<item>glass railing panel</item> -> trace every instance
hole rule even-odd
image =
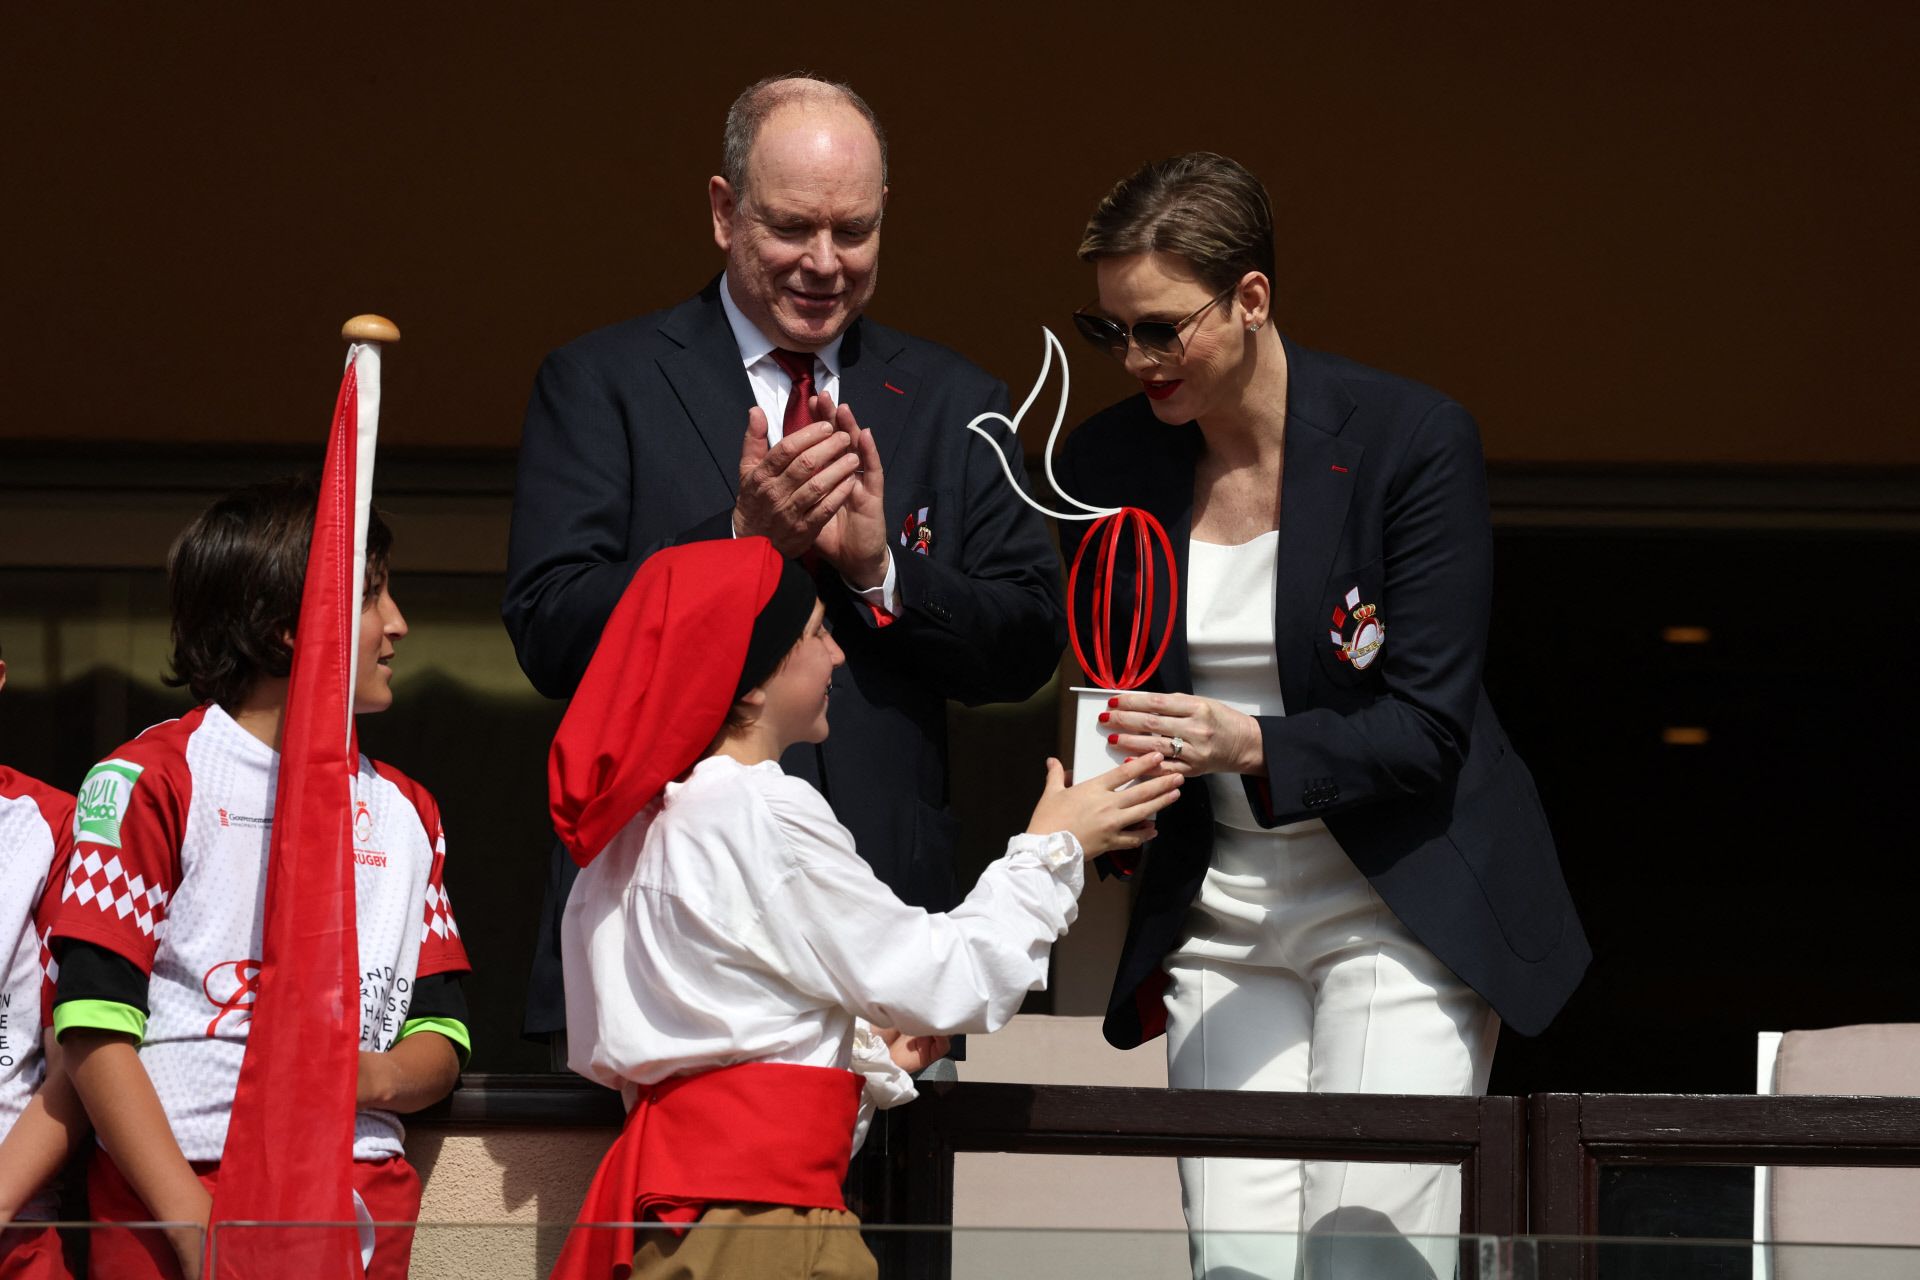
[[[80,1278],[149,1273],[156,1267],[190,1265],[205,1254],[206,1232],[193,1224],[108,1224],[74,1221],[15,1221],[0,1228],[0,1277],[48,1277],[66,1275]]]
[[[1494,1238],[1217,1232],[1200,1241],[1185,1232],[994,1228],[762,1226],[754,1225],[668,1227],[655,1223],[631,1229],[631,1243],[664,1269],[698,1260],[699,1273],[745,1277],[784,1274],[777,1259],[820,1256],[823,1251],[874,1257],[882,1280],[1005,1280],[1009,1277],[1045,1277],[1049,1280],[1166,1280],[1195,1275],[1193,1256],[1212,1250],[1200,1273],[1212,1280],[1294,1280],[1300,1266],[1315,1280],[1504,1280],[1509,1248]],[[405,1243],[382,1228],[373,1232],[372,1248],[405,1247],[410,1250],[409,1280],[544,1280],[568,1238],[618,1231],[615,1227],[577,1227],[570,1223],[464,1224],[422,1223]],[[211,1233],[216,1259],[224,1248],[252,1258],[295,1258],[322,1232],[353,1232],[365,1247],[369,1223],[346,1224],[222,1224]]]
[[[1920,1280],[1920,1247],[1880,1245],[1801,1243],[1759,1243],[1749,1240],[1620,1239],[1608,1238],[1525,1238],[1507,1245],[1507,1273],[1515,1280]]]
[[[1497,1280],[1505,1274],[1501,1242],[1490,1237],[1264,1232],[1217,1232],[956,1228],[950,1235],[951,1280],[983,1280],[1022,1275],[1079,1280],[1149,1280],[1189,1276],[1220,1280],[1294,1280],[1295,1276],[1347,1280]]]

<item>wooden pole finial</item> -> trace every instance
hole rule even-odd
[[[390,344],[400,341],[400,332],[395,324],[385,317],[375,314],[362,314],[353,317],[344,323],[341,332],[342,339],[349,342],[372,342]]]

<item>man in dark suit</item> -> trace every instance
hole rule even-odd
[[[869,107],[848,88],[802,76],[756,83],[729,111],[722,174],[709,180],[713,230],[727,269],[689,302],[592,333],[550,354],[537,375],[521,442],[503,616],[522,666],[538,690],[557,699],[572,695],[609,615],[638,565],[661,548],[694,540],[760,534],[810,564],[847,664],[834,675],[831,739],[789,752],[782,767],[818,785],[879,875],[908,902],[938,911],[954,904],[954,819],[946,811],[946,704],[1024,700],[1051,678],[1065,637],[1056,558],[1043,522],[1007,487],[997,456],[965,424],[981,412],[1008,410],[1006,387],[951,351],[862,318],[874,289],[887,188],[884,136]],[[556,848],[529,997],[526,1033],[541,1036],[563,1027],[556,929],[574,867]]]

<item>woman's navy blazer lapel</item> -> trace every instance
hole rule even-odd
[[[1316,647],[1325,643],[1326,621],[1315,614],[1324,602],[1323,586],[1338,566],[1334,565],[1366,446],[1340,434],[1358,405],[1341,381],[1317,355],[1283,338],[1289,373],[1275,601],[1276,654],[1285,706],[1296,712],[1309,706],[1308,675],[1314,668]]]

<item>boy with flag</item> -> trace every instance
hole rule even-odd
[[[759,536],[675,546],[646,559],[615,609],[551,749],[549,788],[556,831],[583,870],[570,895],[562,925],[570,1067],[623,1093],[630,1112],[622,1135],[603,1160],[554,1274],[557,1280],[655,1280],[767,1275],[853,1280],[876,1272],[840,1192],[857,1133],[871,1112],[915,1097],[909,1071],[943,1053],[946,1034],[997,1030],[1045,980],[1049,947],[1075,917],[1085,858],[1142,844],[1153,835],[1152,816],[1178,796],[1179,776],[1148,779],[1161,757],[1151,754],[1068,790],[1056,760],[1031,822],[955,911],[935,915],[903,903],[878,880],[820,793],[778,765],[786,747],[827,738],[829,700],[841,658],[807,572]],[[693,1231],[588,1224],[700,1223]]]
[[[248,1039],[276,1002],[270,912],[303,905],[301,881],[269,878],[271,863],[288,856],[272,832],[299,780],[282,771],[282,747],[293,753],[289,681],[299,682],[313,592],[306,581],[320,560],[315,518],[338,521],[319,484],[307,478],[248,486],[217,501],[179,538],[169,559],[175,682],[189,686],[201,705],[119,747],[87,774],[51,937],[59,968],[52,1022],[99,1138],[87,1179],[94,1218],[104,1222],[206,1223],[249,1077],[264,1081],[265,1102],[285,1117],[326,1106],[288,1061],[253,1058]],[[451,1091],[469,1041],[458,975],[469,967],[441,884],[445,844],[435,800],[415,781],[354,751],[336,815],[351,846],[347,938],[358,937],[358,1006],[339,1009],[360,1029],[349,1169],[355,1206],[372,1223],[410,1223],[417,1215],[421,1185],[403,1156],[401,1115],[434,1103]],[[353,624],[351,712],[369,715],[391,706],[389,661],[408,628],[387,587],[390,531],[374,512],[364,531],[364,602]],[[167,1233],[96,1231],[91,1251],[94,1273],[122,1280],[201,1275],[201,1231],[192,1226]],[[412,1226],[375,1229],[364,1274],[386,1280],[406,1275]],[[315,1015],[307,1055],[331,1051],[331,1023]],[[337,1157],[317,1138],[318,1159],[334,1172],[349,1159],[344,1127]],[[317,1186],[312,1211],[286,1217],[339,1221]],[[287,1168],[313,1153],[283,1148],[276,1156]],[[299,1258],[302,1240],[276,1242],[285,1259]]]
[[[55,1230],[42,1224],[58,1216],[56,1198],[50,1183],[85,1130],[85,1119],[50,1037],[45,1037],[50,983],[46,936],[72,845],[74,797],[0,765],[0,1280],[65,1280],[69,1275]],[[0,657],[0,691],[6,684],[6,663]]]

